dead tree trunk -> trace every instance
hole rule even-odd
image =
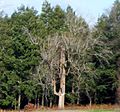
[[[60,87],[59,92],[56,92],[56,81],[54,81],[54,94],[58,96],[59,96],[58,107],[60,109],[64,109],[64,97],[65,99],[64,95],[65,97],[65,93],[62,93],[62,89]]]
[[[59,96],[58,107],[60,109],[64,109],[65,93],[65,76],[66,78],[65,74],[66,76],[65,65],[65,49],[63,48],[61,48],[60,55],[60,86],[58,94],[56,91],[56,84],[54,80],[54,94],[58,96]]]

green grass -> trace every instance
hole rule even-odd
[[[96,110],[84,111],[87,112],[120,112],[120,109],[117,109],[113,110]],[[81,110],[81,112],[82,112],[82,111]]]
[[[110,110],[90,110],[92,111],[87,111],[90,112],[114,112]]]

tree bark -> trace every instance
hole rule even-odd
[[[64,98],[65,94],[66,93],[62,93],[62,89],[60,87],[59,92],[56,92],[56,84],[54,80],[54,94],[58,96],[59,97],[58,106],[59,109],[64,109],[64,100],[65,96]]]
[[[61,52],[60,57],[60,86],[58,94],[56,91],[56,84],[54,80],[54,94],[58,96],[59,96],[58,107],[60,109],[64,109],[65,95],[65,79],[66,75],[65,66],[65,49],[63,48],[61,48],[61,50],[60,54]]]
[[[59,99],[58,108],[60,109],[64,109],[64,105],[65,97],[65,75],[63,75],[61,79],[60,86],[59,95]]]
[[[92,99],[88,91],[86,89],[86,93],[89,100],[89,105],[91,108],[92,103]]]
[[[65,76],[66,78],[65,74],[66,76],[65,65],[65,49],[63,48],[61,48],[61,53],[60,66],[60,75],[61,73],[60,81],[60,85],[59,94],[60,92],[59,97],[59,101],[58,108],[60,109],[64,109],[65,93]]]
[[[44,90],[43,88],[42,99],[42,107],[44,107]]]

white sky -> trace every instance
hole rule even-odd
[[[86,20],[90,25],[95,23],[100,15],[105,12],[105,9],[110,9],[110,8],[114,2],[116,0],[48,0],[51,4],[52,6],[56,6],[54,5],[59,4],[64,10],[68,5],[68,4],[72,6],[72,8],[76,11],[77,15],[80,15],[86,19]],[[12,13],[22,4],[24,4],[26,6],[34,6],[36,10],[41,11],[41,7],[44,0],[0,0],[0,11],[3,10],[4,10],[4,12],[10,15]]]

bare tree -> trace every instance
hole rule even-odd
[[[107,61],[107,56],[108,58],[110,53],[109,50],[110,49],[104,48],[99,52],[98,53],[93,49],[97,46],[104,46],[104,43],[99,40],[101,39],[97,38],[93,38],[89,29],[87,25],[84,20],[80,17],[79,18],[74,16],[69,18],[69,14],[66,21],[67,27],[68,25],[68,30],[65,32],[56,33],[48,36],[46,39],[41,41],[41,43],[36,42],[36,39],[35,39],[28,33],[32,42],[38,44],[40,47],[40,56],[42,61],[39,66],[37,74],[38,74],[40,81],[41,79],[41,77],[45,77],[48,79],[46,83],[49,84],[53,84],[54,88],[54,94],[58,96],[59,97],[58,106],[59,109],[63,109],[64,108],[65,94],[66,74],[67,76],[70,72],[71,73],[77,77],[79,78],[78,83],[78,92],[80,91],[80,87],[79,87],[82,80],[84,81],[81,76],[81,73],[86,72],[93,72],[93,71],[89,65],[90,63],[88,62],[92,59],[91,58],[93,55],[99,58],[102,58]],[[91,103],[90,95],[89,95],[87,89],[86,91],[87,95],[89,96],[90,102]],[[60,82],[59,86],[57,87],[56,88],[56,83],[57,83]],[[43,89],[45,85],[43,84]],[[58,87],[58,91],[57,93],[57,89]],[[68,64],[69,62],[69,66]]]

